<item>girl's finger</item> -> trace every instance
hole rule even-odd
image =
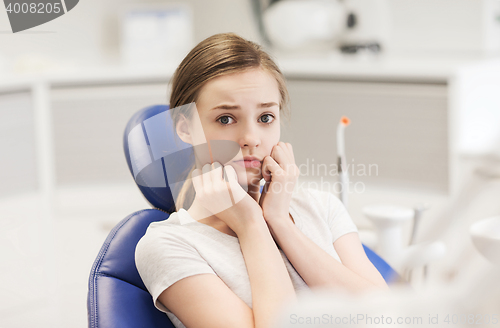
[[[191,178],[195,191],[200,191],[203,187],[203,183],[200,170],[198,169],[194,169],[191,175]]]
[[[289,152],[291,155],[291,157],[293,161],[294,164],[295,162],[295,161],[292,145],[290,143],[286,143],[287,149],[288,147]]]
[[[191,174],[192,179],[194,177],[195,177],[199,176],[201,173],[200,169],[194,169]]]
[[[225,174],[225,178],[227,177],[228,182],[227,183],[228,185],[235,204],[242,200],[246,193],[243,188],[239,185],[238,180],[237,174],[234,168],[230,165],[225,165],[224,168]]]
[[[271,181],[271,176],[274,175],[278,175],[283,173],[283,170],[280,165],[276,162],[274,158],[270,156],[266,156],[263,161],[263,169],[262,173],[265,180],[267,182]]]
[[[261,207],[263,203],[270,185],[270,182],[266,182],[264,186],[263,187],[261,195],[259,199],[259,204]]]
[[[222,182],[223,174],[222,165],[218,162],[214,162],[211,166],[211,173],[210,171],[211,179],[213,184],[219,184]]]
[[[274,147],[273,152],[274,155],[272,156],[279,165],[284,169],[290,164],[290,159],[283,148],[284,147],[279,144]]]
[[[224,180],[228,182],[234,180],[238,181],[237,180],[237,175],[235,169],[230,165],[225,165],[224,168]]]
[[[212,182],[210,174],[211,168],[211,164],[205,164],[202,168],[202,173],[203,187],[206,191],[208,189],[206,188],[211,188],[212,184]]]
[[[293,157],[289,150],[289,147],[288,149],[287,144],[281,141],[277,143],[283,150],[287,157],[290,162],[293,160]]]
[[[269,168],[268,168],[270,160],[267,158],[272,158],[271,156],[267,156],[263,159],[262,166],[262,175],[265,181],[267,182],[271,180],[271,173]]]

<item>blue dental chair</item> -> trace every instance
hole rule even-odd
[[[124,135],[124,151],[129,168],[139,188],[154,209],[144,209],[131,214],[116,225],[109,234],[100,251],[90,272],[87,302],[88,322],[90,328],[137,328],[163,328],[174,327],[167,316],[156,309],[148,292],[137,271],[134,258],[136,244],[145,233],[150,223],[167,219],[171,213],[175,211],[175,206],[165,173],[177,170],[180,175],[189,161],[189,153],[177,151],[188,146],[182,142],[173,131],[167,105],[157,105],[142,109],[129,120]],[[389,284],[399,281],[400,277],[387,263],[363,244],[365,252],[370,260]],[[168,156],[174,152],[176,156]],[[157,131],[163,131],[160,136]]]

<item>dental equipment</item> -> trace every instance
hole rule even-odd
[[[458,218],[461,214],[466,212],[468,208],[471,204],[482,191],[488,187],[489,183],[500,179],[500,156],[491,154],[487,154],[478,158],[469,176],[465,179],[461,186],[459,191],[453,195],[451,200],[439,216],[441,222],[435,222],[429,231],[422,231],[421,233],[425,238],[430,239],[440,238],[447,233],[451,225],[456,225]]]
[[[478,199],[482,199],[487,195],[484,193],[497,184],[500,179],[500,157],[496,154],[485,154],[474,158],[474,162],[468,175],[464,179],[459,190],[453,194],[450,200],[442,211],[433,220],[432,226],[422,226],[419,232],[419,238],[423,240],[434,240],[438,238],[445,241],[447,245],[453,245],[450,252],[438,265],[436,269],[436,278],[445,281],[452,279],[458,279],[459,276],[468,277],[467,271],[474,270],[474,268],[469,269],[471,260],[474,258],[474,248],[470,247],[470,239],[464,240],[463,235],[464,231],[469,231],[471,225],[477,221],[475,216],[470,215],[471,210]],[[493,197],[498,197],[497,192],[494,193]]]
[[[412,227],[411,234],[409,242],[409,245],[413,245],[415,243],[416,239],[416,235],[423,212],[429,209],[430,208],[429,204],[425,203],[418,203],[414,208],[413,226]],[[407,278],[407,281],[411,281],[411,278],[412,270],[407,270],[403,276]],[[427,266],[423,266],[423,278],[426,279],[427,271]]]
[[[420,291],[416,291],[402,285],[393,287],[389,290],[376,290],[362,294],[353,294],[341,289],[334,290],[328,289],[319,289],[298,295],[297,300],[290,300],[283,308],[277,318],[275,328],[292,328],[313,327],[317,328],[350,327],[396,326],[401,327],[431,327],[451,325],[458,328],[464,328],[480,324],[493,327],[499,322],[498,311],[500,303],[500,284],[496,283],[500,274],[500,267],[491,265],[475,271],[475,275],[465,283],[434,286]]]
[[[427,243],[414,244],[417,229],[419,225],[422,212],[429,207],[425,204],[419,204],[413,209],[407,207],[378,205],[363,208],[364,215],[372,221],[375,227],[377,238],[376,252],[385,260],[397,271],[406,275],[411,270],[417,267],[424,267],[424,273],[428,263],[443,256],[446,252],[446,246],[442,241],[438,241]],[[339,179],[341,188],[340,193],[340,199],[346,208],[348,207],[349,179],[345,151],[345,129],[350,123],[349,118],[342,116],[337,128],[337,148]],[[408,222],[413,219],[413,226],[410,244],[406,247],[403,246],[403,230],[404,224]]]
[[[428,284],[424,289],[416,290],[404,285],[393,286],[390,290],[374,290],[370,293],[354,294],[342,289],[318,289],[298,295],[297,300],[290,301],[283,309],[277,319],[276,327],[281,328],[314,327],[344,327],[348,325],[355,327],[371,327],[378,324],[390,326],[397,323],[412,326],[420,325],[430,327],[452,323],[456,327],[468,327],[472,324],[484,324],[489,327],[498,324],[498,310],[500,306],[500,286],[497,282],[500,275],[500,239],[500,216],[480,220],[471,226],[470,231],[473,241],[480,252],[493,262],[493,264],[479,258],[463,267],[463,274],[444,284]],[[410,218],[409,208],[399,208],[401,214],[405,213]]]
[[[338,125],[337,130],[337,148],[338,164],[339,176],[341,188],[340,195],[340,199],[346,208],[348,207],[349,180],[348,171],[346,166],[345,145],[345,128],[351,123],[348,117],[342,116]]]
[[[496,216],[484,219],[483,219],[471,225],[470,230],[471,237],[474,245],[479,252],[486,258],[490,261],[495,264],[500,264],[500,216]]]
[[[414,244],[416,239],[416,232],[418,228],[422,214],[422,213],[430,208],[430,205],[426,203],[419,203],[414,207],[414,211],[413,224],[411,236],[409,242],[410,245]]]
[[[366,217],[372,221],[375,227],[378,239],[378,243],[376,247],[376,252],[388,262],[396,271],[403,272],[417,267],[424,266],[431,261],[440,258],[445,254],[446,250],[445,244],[441,241],[437,241],[430,243],[425,243],[415,244],[404,247],[402,239],[403,233],[403,226],[418,215],[413,209],[407,207],[387,205],[376,205],[366,207],[362,210]]]

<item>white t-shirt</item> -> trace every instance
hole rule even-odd
[[[155,306],[161,311],[165,312],[176,327],[185,327],[178,318],[158,301],[159,295],[170,286],[181,279],[198,274],[208,273],[215,274],[223,280],[230,289],[250,307],[252,307],[251,286],[238,238],[224,233],[212,227],[194,220],[185,209],[180,209],[165,220],[151,223],[146,232],[137,245],[135,255],[136,266],[145,285],[152,296]],[[355,225],[340,200],[331,193],[313,189],[295,188],[290,205],[290,212],[298,229],[334,258],[340,260],[333,246],[333,242],[344,234],[358,231]],[[297,295],[310,289],[290,263],[281,249],[280,251]]]

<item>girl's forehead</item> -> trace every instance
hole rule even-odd
[[[278,83],[274,77],[270,73],[260,69],[253,69],[247,71],[220,76],[212,80],[207,82],[205,86],[200,90],[200,94],[198,98],[199,105],[202,107],[214,105],[218,102],[232,102],[259,103],[278,102],[280,95]]]

